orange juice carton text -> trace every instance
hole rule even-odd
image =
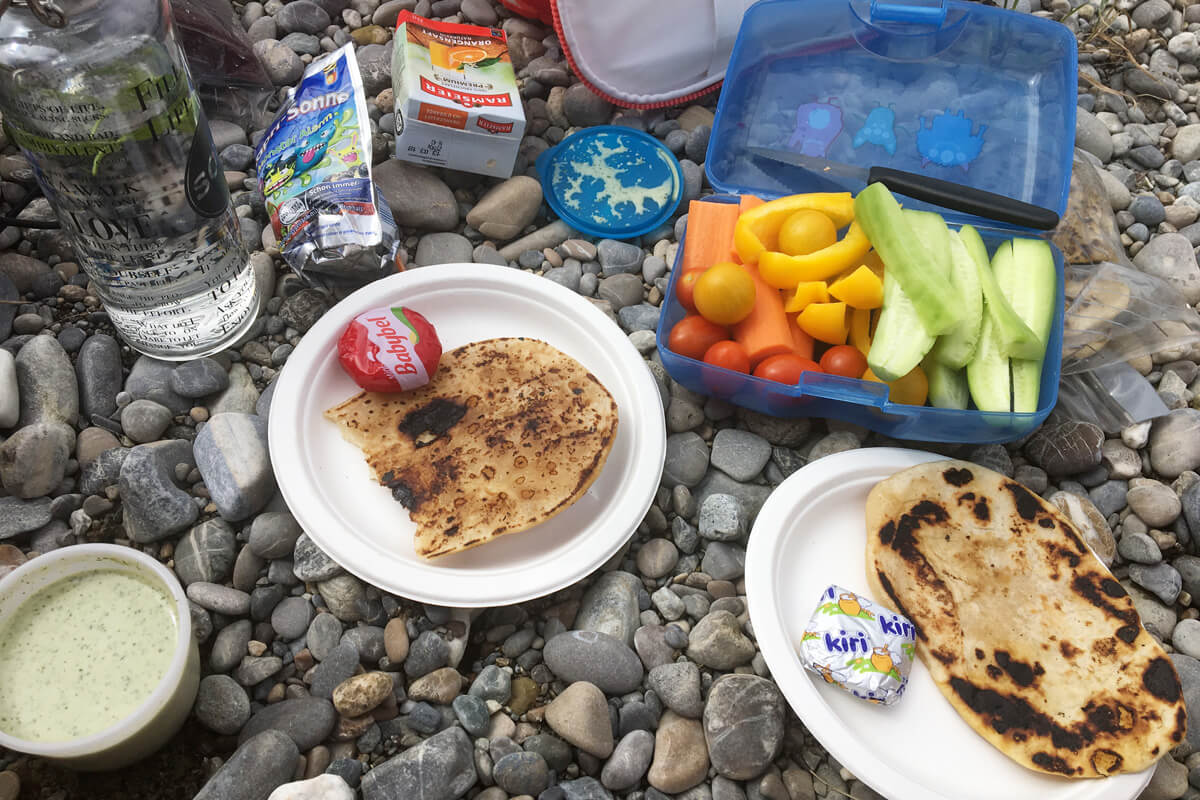
[[[510,177],[525,127],[525,119],[504,32],[498,29],[432,21],[403,10],[397,21],[392,68],[395,97],[396,156],[404,160],[498,177]]]

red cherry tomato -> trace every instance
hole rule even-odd
[[[759,363],[753,372],[754,376],[786,384],[793,385],[798,383],[803,372],[822,372],[820,366],[814,361],[792,354],[780,354],[768,358]]]
[[[720,341],[728,339],[729,335],[726,328],[711,322],[698,315],[688,315],[681,320],[671,329],[668,339],[668,349],[680,355],[701,361],[710,347]]]
[[[852,378],[861,378],[868,366],[866,357],[857,347],[850,345],[838,345],[829,348],[820,359],[820,366],[826,373]]]
[[[696,313],[697,311],[694,300],[694,291],[695,283],[703,273],[703,270],[691,270],[680,277],[676,284],[676,296],[682,306],[690,313]]]
[[[703,360],[710,364],[744,374],[750,372],[750,363],[748,355],[744,347],[740,343],[730,340],[716,342],[705,352]]]

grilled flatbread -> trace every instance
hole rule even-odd
[[[1016,482],[972,463],[940,460],[905,470],[875,485],[867,500],[867,582],[878,599],[909,618],[918,630],[918,653],[945,697],[976,732],[1015,761],[1036,771],[1077,778],[1099,777],[1143,770],[1185,738],[1186,714],[1179,679],[1163,648],[1143,628],[1130,597],[1084,542],[1077,529],[1058,510]]]
[[[526,530],[564,510],[583,494],[600,473],[616,436],[618,413],[616,403],[604,386],[577,361],[544,342],[519,337],[475,342],[444,353],[431,383],[416,390],[394,394],[364,392],[326,411],[324,416],[338,424],[344,437],[362,449],[379,482],[391,488],[417,525],[415,548],[419,556],[434,557],[462,551],[506,534]]]

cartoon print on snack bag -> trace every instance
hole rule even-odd
[[[877,106],[870,111],[862,126],[855,135],[851,145],[856,149],[867,143],[883,147],[890,156],[895,154],[897,143],[894,129],[895,125],[895,113],[891,108],[883,106]]]
[[[965,172],[968,166],[981,152],[986,125],[981,125],[975,134],[971,133],[973,120],[965,117],[962,109],[954,116],[948,107],[944,113],[938,115],[931,120],[927,128],[925,116],[919,117],[920,126],[916,139],[917,149],[922,158],[922,168],[931,162],[944,167],[960,166]]]
[[[833,141],[841,131],[843,125],[841,108],[831,102],[837,98],[830,98],[830,102],[813,102],[800,105],[796,113],[796,127],[788,143],[788,148],[809,156],[824,157]]]
[[[817,612],[828,615],[844,615],[866,619],[875,619],[875,615],[861,606],[856,595],[850,592],[843,592],[834,603],[832,599],[832,595],[827,593],[830,602],[826,602],[817,608]]]
[[[873,672],[887,675],[893,678],[898,682],[903,681],[894,660],[885,645],[875,646],[869,655],[852,659],[848,665],[856,672],[860,673]]]
[[[337,123],[336,119],[330,119],[314,132],[300,140],[294,160],[294,175],[301,175],[321,163],[330,143],[337,131]]]
[[[911,663],[915,658],[916,645],[915,642],[903,642],[901,645],[901,649],[903,654]]]
[[[826,665],[817,664],[813,667],[827,683],[843,689],[849,689],[844,684],[834,678],[831,670]]]

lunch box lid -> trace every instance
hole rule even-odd
[[[709,182],[717,191],[771,197],[805,192],[857,191],[866,185],[861,181],[837,180],[751,152],[751,148],[793,152],[860,167],[885,166],[975,187],[1063,213],[1066,209],[1073,155],[1077,85],[1077,47],[1070,29],[1049,19],[958,0],[761,0],[746,12],[735,44],[714,121],[706,167]],[[905,206],[938,211],[950,222],[1014,230],[1018,227],[901,198]]]

